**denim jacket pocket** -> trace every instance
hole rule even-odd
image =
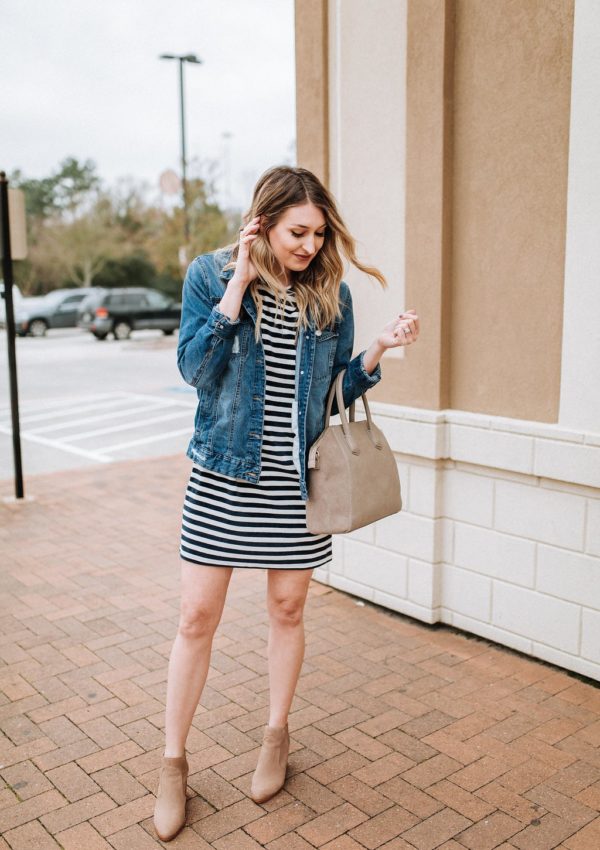
[[[322,381],[329,380],[331,375],[339,333],[331,329],[327,329],[320,332],[315,332],[315,349],[313,375],[313,380],[317,382]]]

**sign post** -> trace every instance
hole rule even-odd
[[[3,296],[5,300],[11,408],[15,487],[15,497],[23,500],[24,494],[21,451],[16,360],[14,310],[12,293],[13,281],[13,262],[12,241],[15,245],[17,258],[24,258],[26,254],[24,203],[22,193],[17,190],[9,190],[5,172],[0,171],[0,227],[1,233],[0,246],[4,287]],[[11,222],[11,212],[17,213]]]

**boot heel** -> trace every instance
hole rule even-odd
[[[289,748],[289,739],[288,724],[283,727],[272,727],[267,725],[264,730],[263,741],[258,758],[257,766],[253,775],[250,792],[250,796],[256,803],[264,802],[274,795],[284,786]]]

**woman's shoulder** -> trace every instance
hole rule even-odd
[[[189,266],[189,272],[195,276],[200,276],[208,280],[216,280],[219,278],[228,279],[233,273],[233,269],[229,269],[223,270],[231,258],[232,252],[232,247],[222,247],[198,255],[192,260]]]
[[[340,282],[339,295],[339,300],[342,306],[352,306],[352,297],[350,288],[348,284],[343,280]]]
[[[232,254],[232,250],[231,246],[227,246],[217,248],[207,252],[197,255],[192,262],[200,265],[206,268],[212,268],[219,272],[230,261]]]

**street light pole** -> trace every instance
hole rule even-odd
[[[181,136],[181,158],[182,180],[182,189],[184,213],[184,243],[187,248],[189,242],[189,215],[188,206],[186,158],[185,117],[184,82],[184,61],[182,57],[179,57],[179,74],[180,96],[180,114]]]
[[[161,54],[159,58],[178,61],[179,65],[180,114],[181,142],[182,197],[183,205],[184,231],[184,249],[187,251],[190,239],[189,210],[187,184],[187,162],[186,151],[185,118],[184,79],[184,63],[188,62],[192,64],[202,64],[202,60],[198,59],[194,54]]]

